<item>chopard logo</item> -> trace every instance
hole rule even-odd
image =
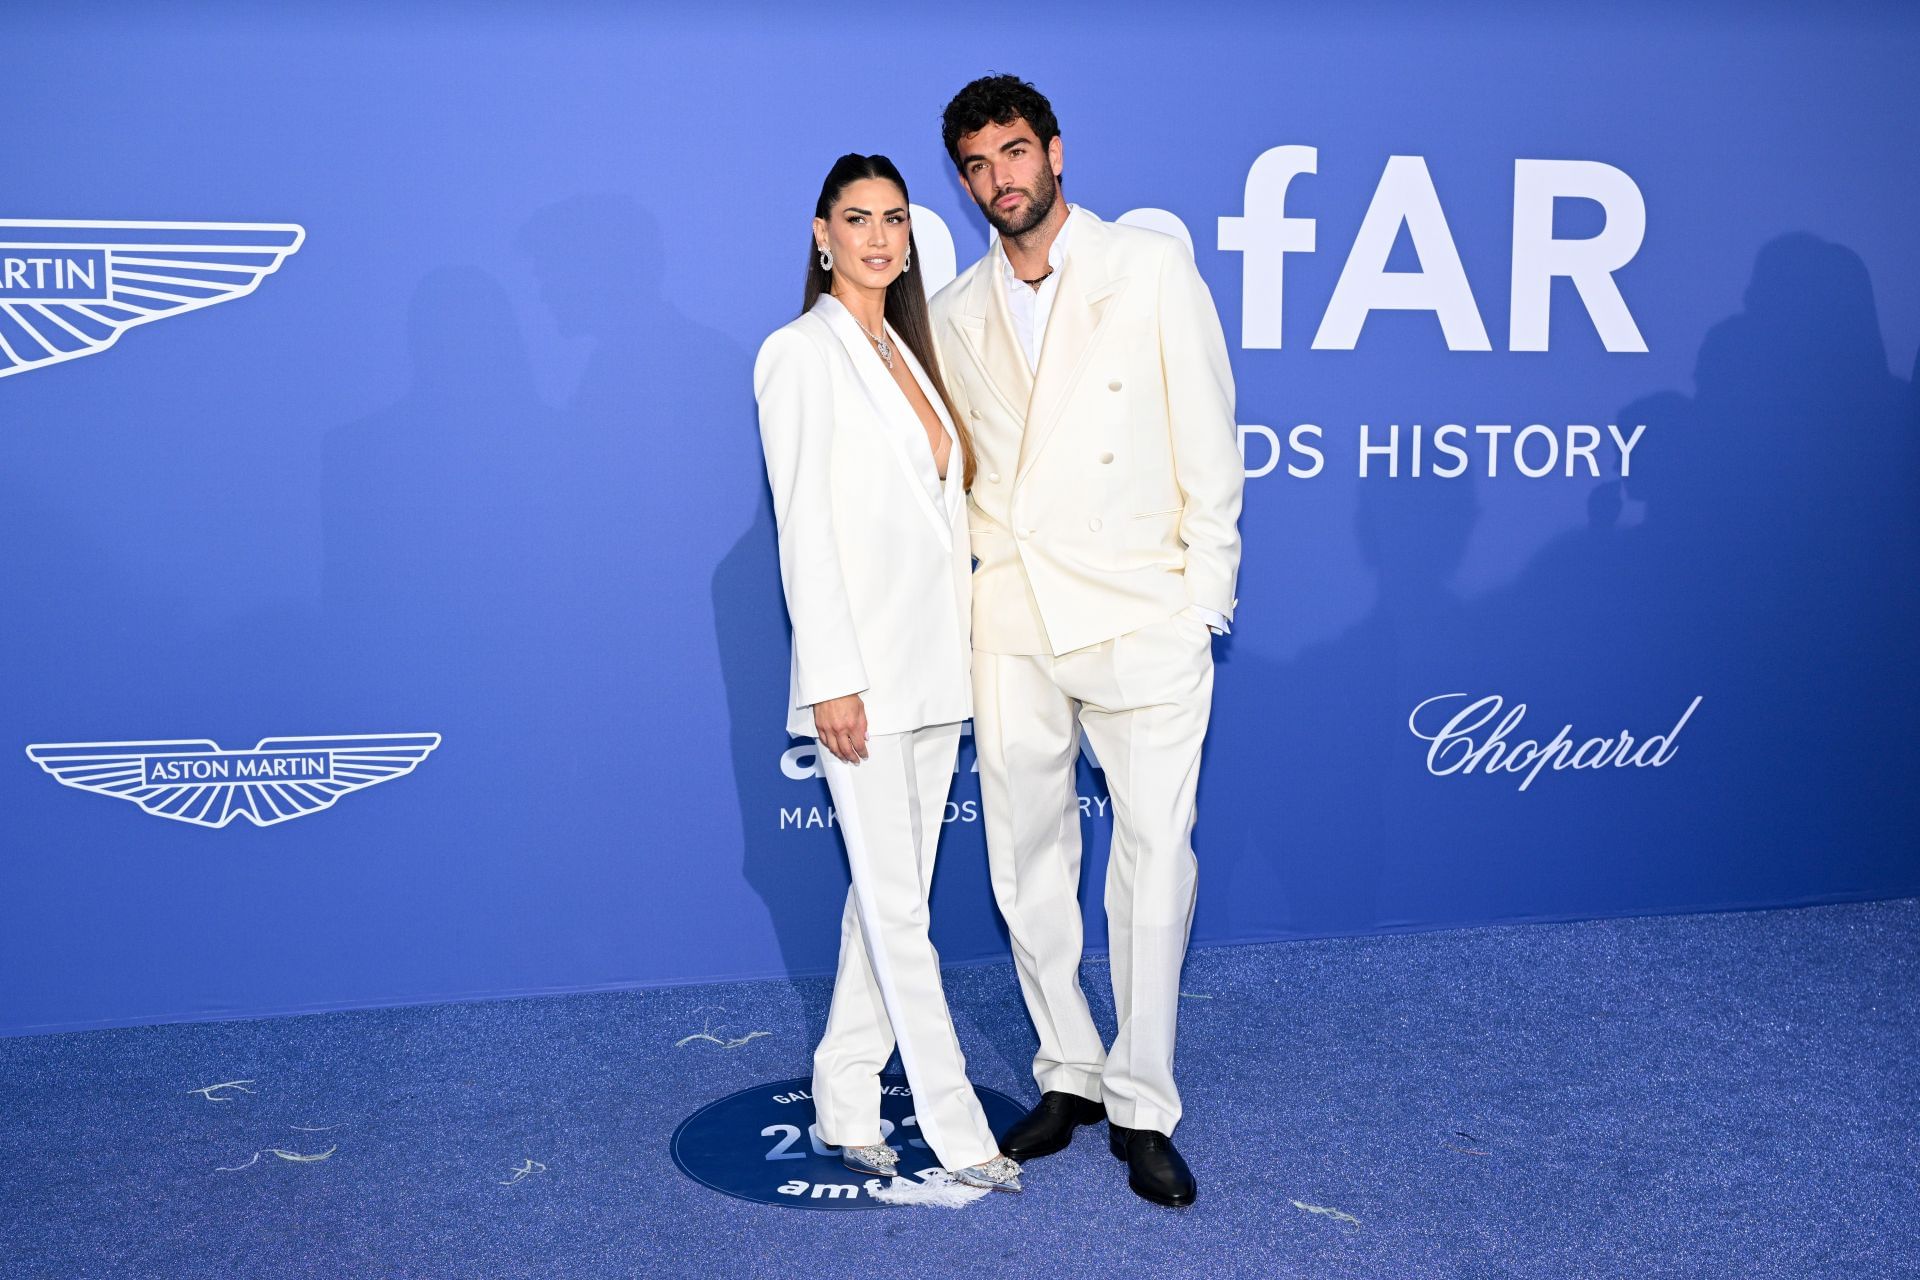
[[[1426,768],[1437,777],[1470,772],[1524,774],[1518,790],[1527,790],[1542,770],[1662,767],[1675,756],[1678,736],[1704,698],[1696,695],[1670,730],[1638,741],[1624,728],[1613,736],[1588,738],[1577,743],[1572,724],[1565,725],[1545,744],[1534,738],[1507,741],[1527,712],[1526,703],[1516,703],[1502,716],[1503,698],[1492,694],[1459,706],[1443,724],[1437,721],[1450,709],[1444,706],[1423,716],[1428,707],[1468,699],[1468,693],[1449,693],[1424,700],[1411,711],[1407,725],[1414,735],[1429,743]]]
[[[438,734],[268,738],[250,750],[229,751],[208,740],[31,744],[25,753],[62,784],[134,802],[153,815],[220,829],[241,816],[261,828],[329,808],[340,796],[408,774],[442,741]]]
[[[0,378],[99,352],[111,346],[126,329],[248,295],[304,242],[304,228],[294,224],[37,220],[0,219]]]

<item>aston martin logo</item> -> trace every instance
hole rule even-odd
[[[329,808],[340,796],[409,774],[441,741],[439,734],[268,738],[250,750],[228,751],[207,740],[31,744],[25,753],[64,785],[131,801],[153,815],[220,829],[242,816],[261,828]]]
[[[110,347],[128,328],[246,296],[303,243],[304,229],[294,224],[29,220],[0,219],[0,377],[96,353]]]

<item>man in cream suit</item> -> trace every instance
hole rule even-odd
[[[1128,1162],[1130,1187],[1158,1204],[1192,1204],[1197,1184],[1170,1139],[1182,1111],[1172,1069],[1181,970],[1195,901],[1195,791],[1212,690],[1212,633],[1225,631],[1234,608],[1243,476],[1227,347],[1209,294],[1185,246],[1167,235],[1102,221],[1060,197],[1063,151],[1052,107],[1032,86],[1008,75],[972,82],[945,109],[944,140],[963,181],[998,234],[995,245],[933,300],[935,329],[951,391],[973,434],[979,461],[968,512],[973,572],[974,720],[993,886],[1011,936],[1020,984],[1041,1041],[1033,1070],[1043,1099],[1001,1142],[1017,1161],[1061,1150],[1077,1125],[1108,1119],[1112,1152]],[[1116,821],[1105,894],[1118,1033],[1105,1049],[1077,979],[1083,939],[1077,892],[1081,850],[1073,770],[1083,729],[1104,768]]]

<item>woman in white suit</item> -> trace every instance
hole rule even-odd
[[[765,340],[754,368],[761,434],[776,515],[783,582],[793,637],[789,732],[817,738],[851,871],[835,987],[825,1034],[814,1055],[813,1093],[820,1134],[857,1171],[891,1177],[898,1157],[880,1135],[880,1071],[897,1043],[912,1091],[920,1134],[950,1173],[970,1185],[1018,1191],[1019,1166],[1000,1153],[966,1073],[928,933],[928,893],[963,721],[970,715],[970,557],[964,513],[973,460],[970,441],[952,413],[934,352],[924,291],[912,266],[913,243],[906,183],[885,156],[843,155],[829,171],[816,207],[803,313]]]

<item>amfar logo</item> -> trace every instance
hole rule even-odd
[[[0,377],[104,351],[131,327],[246,296],[303,243],[305,229],[294,224],[137,222],[0,219]]]
[[[783,751],[779,766],[784,777],[797,782],[825,778],[817,739],[807,739]],[[816,805],[779,806],[779,830],[837,827],[838,816],[835,807]],[[973,823],[980,819],[980,803],[974,799],[955,796],[946,802],[943,822]],[[1100,782],[1096,781],[1094,792],[1077,796],[1079,812],[1085,817],[1104,818],[1108,816],[1111,799]],[[1091,769],[1105,773],[1089,741],[1083,734],[1079,751]],[[967,765],[964,755],[956,757],[954,771],[957,776],[964,771],[977,774],[980,767],[977,758]],[[961,737],[971,737],[973,730],[971,720],[962,723]]]
[[[1527,712],[1526,703],[1516,703],[1502,717],[1503,699],[1495,694],[1469,701],[1466,693],[1450,693],[1423,700],[1408,716],[1409,731],[1431,744],[1427,752],[1427,768],[1434,776],[1502,772],[1525,775],[1518,789],[1527,790],[1543,769],[1661,768],[1677,753],[1677,739],[1704,697],[1696,695],[1669,730],[1638,740],[1624,728],[1615,735],[1591,737],[1577,743],[1573,726],[1566,724],[1546,743],[1534,738],[1508,741]],[[1444,707],[1424,717],[1422,713],[1431,705],[1464,702],[1464,706]],[[1451,712],[1442,724],[1435,722]]]
[[[1555,281],[1568,282],[1607,352],[1644,353],[1649,349],[1613,276],[1635,258],[1646,233],[1645,197],[1630,174],[1599,161],[1518,158],[1513,161],[1506,350],[1548,352]],[[1493,344],[1425,156],[1390,155],[1359,224],[1350,234],[1345,260],[1310,345],[1314,350],[1355,350],[1369,316],[1378,311],[1424,311],[1433,314],[1449,351],[1492,351]],[[1296,179],[1319,175],[1320,153],[1315,145],[1289,144],[1268,148],[1254,160],[1245,181],[1242,214],[1218,216],[1214,224],[1218,251],[1241,254],[1241,348],[1281,349],[1285,258],[1321,251],[1319,220],[1286,212],[1287,197]],[[952,233],[938,213],[914,203],[911,210],[927,290],[936,291],[954,278],[956,254]],[[1193,254],[1197,243],[1184,218],[1169,210],[1147,206],[1126,211],[1113,221],[1173,235]],[[1556,208],[1574,202],[1592,204],[1602,215],[1601,229],[1589,236],[1565,238],[1556,233]],[[1388,268],[1403,228],[1418,265],[1413,271]],[[1338,168],[1352,174],[1351,161]]]
[[[442,741],[439,734],[268,738],[251,750],[225,751],[209,740],[31,744],[25,753],[64,785],[132,801],[152,815],[214,828],[224,827],[240,816],[261,828],[328,808],[342,795],[408,774]]]

